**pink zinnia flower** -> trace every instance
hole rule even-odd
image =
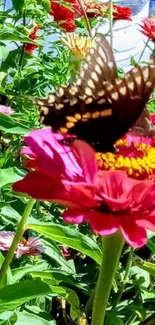
[[[146,179],[150,180],[155,181],[155,140],[150,137],[139,136],[130,134],[126,134],[124,137],[116,142],[116,147],[118,148],[118,152],[114,153],[109,152],[103,153],[99,152],[96,154],[98,162],[99,168],[102,170],[121,170],[125,171],[131,177],[140,180],[146,180]]]
[[[28,146],[22,149],[22,154],[27,155],[30,157],[27,161],[27,167],[32,170],[24,177],[24,179],[13,184],[13,190],[16,191],[26,193],[39,200],[47,200],[53,202],[57,202],[68,208],[63,214],[64,220],[68,222],[79,223],[87,221],[95,232],[101,235],[110,235],[120,230],[127,243],[134,247],[142,247],[147,241],[147,236],[146,229],[155,230],[155,185],[149,181],[138,181],[128,177],[125,171],[98,171],[95,152],[89,145],[82,141],[78,140],[74,141],[72,147],[68,147],[60,143],[67,141],[70,137],[52,133],[50,128],[41,129],[41,130],[34,130],[24,139]]]
[[[11,246],[14,234],[13,232],[9,231],[1,231],[0,234],[0,251],[5,251],[9,250],[10,246]]]
[[[0,113],[2,113],[6,115],[12,115],[14,112],[11,107],[6,106],[2,105],[0,105]]]
[[[21,239],[16,251],[16,257],[18,258],[22,256],[22,255],[39,256],[40,256],[40,254],[44,252],[44,248],[41,242],[41,240],[36,237],[29,237],[27,241],[25,238]],[[9,250],[13,240],[15,233],[13,232],[7,231],[3,231],[1,232],[0,233],[0,251],[7,251]]]
[[[29,237],[28,240],[27,240],[23,238],[20,242],[17,249],[16,253],[16,257],[19,258],[23,255],[32,256],[39,256],[44,252],[44,248],[42,244],[40,239],[35,237]]]

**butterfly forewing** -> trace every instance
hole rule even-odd
[[[37,102],[40,108],[43,123],[52,126],[53,130],[63,133],[75,134],[79,138],[93,145],[95,149],[103,151],[112,150],[112,144],[123,135],[131,128],[143,110],[149,98],[155,83],[155,79],[154,66],[150,66],[133,68],[123,79],[116,79],[116,73],[115,64],[111,48],[101,36],[96,39],[96,46],[93,51],[89,50],[85,61],[82,65],[76,79],[76,81],[65,88],[59,87],[55,94],[49,94],[48,98],[44,100],[40,99]]]

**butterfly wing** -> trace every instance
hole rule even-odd
[[[130,130],[130,134],[138,136],[148,137],[155,138],[155,126],[154,126],[152,121],[151,116],[148,111],[147,108],[145,108],[136,122]]]
[[[86,141],[94,146],[95,150],[107,151],[111,149],[116,140],[126,133],[133,125],[142,112],[155,84],[155,71],[153,66],[140,67],[134,68],[126,75],[124,79],[117,79],[114,59],[110,45],[103,41],[104,47],[102,43],[103,38],[99,36],[96,40],[96,47],[89,50],[85,61],[82,65],[75,82],[65,88],[59,87],[56,93],[49,94],[46,100],[38,99],[37,102],[44,125],[51,125],[54,131],[65,133],[74,134],[79,138]]]

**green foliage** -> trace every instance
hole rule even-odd
[[[6,9],[6,0],[0,0],[0,105],[10,106],[14,111],[13,115],[9,116],[0,113],[0,231],[16,231],[27,202],[28,196],[12,192],[11,185],[25,176],[27,172],[24,167],[20,152],[25,136],[32,130],[41,127],[39,116],[35,102],[35,97],[43,97],[60,85],[66,85],[69,81],[74,79],[83,58],[73,54],[60,42],[60,38],[67,36],[65,31],[58,27],[58,23],[53,21],[53,17],[49,14],[51,6],[51,0],[12,0],[11,9]],[[64,223],[62,219],[62,207],[46,202],[36,202],[34,206],[24,232],[24,238],[35,237],[40,239],[45,251],[39,256],[22,256],[18,259],[15,255],[0,286],[0,325],[25,325],[29,323],[34,325],[81,324],[86,315],[89,323],[90,319],[94,291],[102,258],[100,237],[94,235],[86,223],[80,226],[72,226]],[[119,266],[113,285],[107,310],[106,325],[136,325],[153,313],[155,300],[154,296],[155,274],[154,260],[155,246],[154,237],[150,236],[146,247],[142,250],[136,250],[133,255],[133,261],[126,280],[122,297],[118,298],[124,278],[129,251],[125,246]],[[89,36],[85,19],[76,17],[76,34]],[[105,23],[105,18],[90,18],[90,27],[98,29],[98,23]],[[148,104],[149,112],[155,112],[155,97],[153,93]],[[31,39],[30,35],[36,25],[42,26],[37,32],[36,39]],[[33,52],[26,52],[25,47],[27,43],[38,46]],[[0,249],[0,268],[3,263],[7,252]],[[118,77],[122,78],[125,72],[120,68],[118,72]],[[63,5],[71,10],[71,5],[62,0]],[[131,57],[131,65],[136,66],[137,62]],[[65,307],[62,314],[62,306],[65,301]]]
[[[60,243],[70,247],[87,255],[94,259],[94,260],[100,264],[102,256],[101,251],[97,244],[89,237],[85,235],[83,235],[76,230],[68,227],[64,227],[64,226],[47,223],[40,223],[36,222],[35,224],[28,224],[28,229],[30,229],[34,230],[47,237]]]

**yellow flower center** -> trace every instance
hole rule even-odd
[[[128,139],[120,139],[116,144],[119,151],[118,153],[109,153],[111,152],[103,153],[99,152],[96,154],[98,162],[99,168],[103,170],[122,170],[126,171],[129,176],[136,179],[147,179],[151,180],[155,179],[155,148],[148,144],[144,143],[134,142],[130,145],[128,145]]]
[[[90,39],[83,36],[79,36],[74,34],[70,34],[72,35],[68,35],[66,38],[62,38],[61,40],[61,44],[62,43],[69,48],[71,52],[78,56],[85,56],[88,49],[91,48],[95,47],[95,43],[93,39]]]

